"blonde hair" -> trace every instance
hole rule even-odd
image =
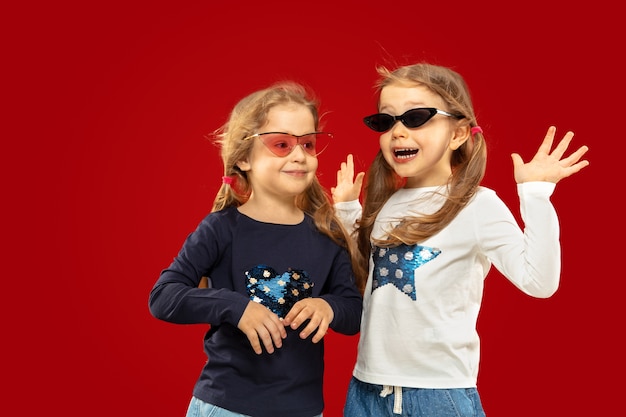
[[[224,167],[224,176],[232,179],[231,184],[223,183],[214,200],[212,212],[219,211],[232,206],[237,207],[246,202],[250,196],[251,190],[246,174],[235,165],[249,156],[254,142],[244,138],[256,133],[267,121],[269,110],[277,105],[292,104],[305,106],[312,113],[315,123],[315,130],[319,130],[319,102],[313,93],[303,85],[290,81],[283,81],[248,95],[238,102],[233,109],[227,122],[215,132],[216,142],[219,146]],[[316,175],[308,188],[296,198],[296,206],[312,217],[318,230],[329,237],[337,244],[347,249],[350,254],[357,286],[363,292],[366,276],[360,254],[335,214],[329,194],[321,185]]]
[[[484,176],[487,156],[486,145],[482,133],[475,133],[452,154],[451,160],[452,174],[448,182],[445,202],[441,208],[433,214],[405,218],[389,235],[384,241],[375,240],[376,245],[387,246],[396,246],[403,243],[411,245],[421,242],[436,234],[449,224],[468,203],[474,195]],[[425,63],[420,63],[397,68],[392,71],[384,67],[377,67],[380,78],[376,84],[377,92],[390,85],[415,86],[424,86],[442,98],[446,104],[445,110],[453,114],[463,116],[460,123],[473,127],[477,125],[469,90],[462,76],[449,68]],[[367,260],[371,251],[371,233],[376,216],[390,196],[403,185],[404,181],[393,170],[379,151],[368,170],[364,192],[364,211],[357,228],[357,239],[359,250]]]

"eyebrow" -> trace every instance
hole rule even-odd
[[[418,103],[413,102],[407,103],[409,107],[405,110],[397,114],[403,114],[403,113],[411,109],[429,107],[433,107],[437,108],[439,107],[435,106],[428,105],[422,102]],[[387,106],[379,108],[379,112],[391,114],[388,110],[389,107],[394,107],[392,106]]]

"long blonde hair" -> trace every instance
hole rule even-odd
[[[441,208],[433,214],[405,218],[389,235],[384,241],[375,241],[376,245],[389,246],[396,246],[403,243],[411,245],[421,242],[436,234],[449,224],[466,205],[474,195],[484,176],[487,156],[486,145],[482,133],[475,133],[466,142],[453,152],[451,159],[452,174],[448,183],[445,202]],[[462,122],[472,127],[477,126],[476,119],[468,87],[460,74],[448,68],[425,63],[419,63],[401,67],[392,71],[384,67],[377,68],[380,78],[376,85],[378,95],[383,88],[390,85],[415,86],[425,86],[443,99],[447,106],[446,111],[462,117]],[[403,185],[404,181],[393,170],[379,151],[368,171],[364,193],[364,208],[362,217],[358,224],[357,239],[359,249],[367,263],[371,250],[371,233],[376,216],[390,196]]]
[[[267,121],[269,109],[278,105],[291,103],[305,106],[312,113],[315,123],[315,131],[319,130],[319,102],[313,93],[303,85],[290,81],[283,81],[248,95],[238,102],[233,109],[227,122],[215,132],[216,142],[219,146],[224,167],[224,177],[230,178],[230,183],[222,184],[214,200],[212,212],[222,210],[228,207],[238,207],[247,201],[251,193],[251,189],[246,173],[237,167],[237,162],[246,159],[251,152],[253,141],[243,139],[257,132]],[[308,188],[296,198],[296,206],[312,217],[318,230],[349,251],[351,258],[357,286],[363,291],[366,274],[360,254],[335,214],[328,191],[322,187],[316,175]]]

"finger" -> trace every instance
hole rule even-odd
[[[561,178],[565,178],[570,176],[578,172],[584,168],[589,165],[589,161],[585,160],[583,160],[568,167],[564,169],[563,174]]]
[[[289,325],[290,328],[294,330],[298,329],[306,320],[310,318],[310,310],[307,310],[303,309],[296,315],[295,315]]]
[[[361,172],[357,174],[357,175],[354,182],[355,186],[357,186],[359,190],[362,188],[363,182],[364,181],[365,173],[363,172]]]
[[[266,351],[270,354],[274,352],[274,339],[272,335],[266,330],[268,329],[260,329],[258,333],[261,342]],[[281,346],[276,346],[279,347]]]
[[[323,320],[322,320],[318,326],[317,327],[317,331],[313,337],[312,340],[313,343],[317,343],[322,340],[325,335],[327,332],[329,327],[327,322]],[[302,337],[302,333],[301,336],[304,340],[308,335],[308,333],[306,337]]]
[[[350,179],[352,179],[354,176],[354,166],[353,155],[351,154],[350,153],[347,157],[346,169]]]
[[[296,302],[289,312],[284,320],[289,322],[289,327],[294,330],[298,329],[305,321],[312,319],[315,312],[314,302],[311,298],[307,298]]]
[[[556,131],[556,127],[554,126],[550,126],[539,148],[537,153],[542,153],[549,154],[552,147],[553,142]]]
[[[276,315],[276,321],[272,320],[266,321],[263,326],[259,331],[259,335],[263,344],[268,352],[273,354],[274,348],[278,348],[282,347],[282,341],[286,336],[286,331],[280,320],[278,320]]]
[[[262,352],[261,342],[258,335],[256,331],[250,331],[245,333],[250,343],[253,350],[256,354],[261,354]]]
[[[569,146],[572,139],[573,139],[574,133],[570,131],[568,131],[564,136],[551,154],[556,159],[560,160],[565,152]]]
[[[347,167],[346,162],[342,162],[340,166],[340,170],[338,170],[337,175],[337,183],[338,185],[349,179],[349,175],[347,171]]]
[[[525,181],[524,175],[522,171],[524,164],[524,163],[521,157],[518,153],[512,153],[511,156],[513,163],[514,180],[518,183],[518,184]]]
[[[298,302],[294,304],[294,305],[290,310],[283,320],[283,325],[285,326],[289,326],[293,325],[298,316],[302,310],[304,304],[299,302]],[[294,328],[298,328],[297,324]]]
[[[560,161],[562,165],[562,166],[567,167],[573,166],[575,164],[579,162],[583,155],[587,152],[588,148],[585,146],[583,146],[566,158],[565,158]]]
[[[309,335],[313,333],[318,326],[319,324],[319,320],[314,320],[313,317],[301,331],[300,330],[299,336],[301,339],[305,339],[310,336]]]
[[[275,345],[278,347],[282,347],[282,340],[286,338],[287,337],[287,333],[285,329],[285,327],[282,320],[277,317],[279,316],[275,316],[273,321],[274,329],[276,330],[274,340],[275,338]]]

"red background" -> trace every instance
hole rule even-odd
[[[171,325],[150,317],[147,296],[161,269],[168,265],[187,235],[210,209],[223,170],[216,149],[203,137],[224,123],[232,106],[246,94],[286,77],[308,84],[320,95],[327,128],[337,139],[320,160],[319,178],[326,187],[334,185],[336,170],[349,151],[355,154],[360,169],[365,169],[377,150],[377,136],[365,128],[360,118],[374,111],[375,65],[424,61],[450,66],[463,74],[470,85],[478,118],[490,147],[485,185],[494,189],[518,213],[510,152],[531,158],[550,124],[557,125],[559,139],[568,129],[576,132],[573,147],[588,144],[590,167],[559,184],[553,199],[561,220],[563,259],[562,282],[558,293],[548,300],[534,300],[518,291],[495,270],[488,276],[479,327],[483,342],[479,386],[488,416],[604,415],[618,409],[620,380],[625,372],[621,346],[624,313],[622,188],[624,68],[622,61],[624,37],[621,15],[604,0],[576,7],[572,2],[390,2],[323,0],[305,3],[293,1],[233,2],[45,2],[3,6],[0,29],[2,41],[2,93],[3,285],[0,315],[4,334],[1,345],[3,389],[0,394],[1,415],[183,416],[203,360],[202,337],[206,327]],[[327,336],[326,417],[340,417],[358,337]]]

